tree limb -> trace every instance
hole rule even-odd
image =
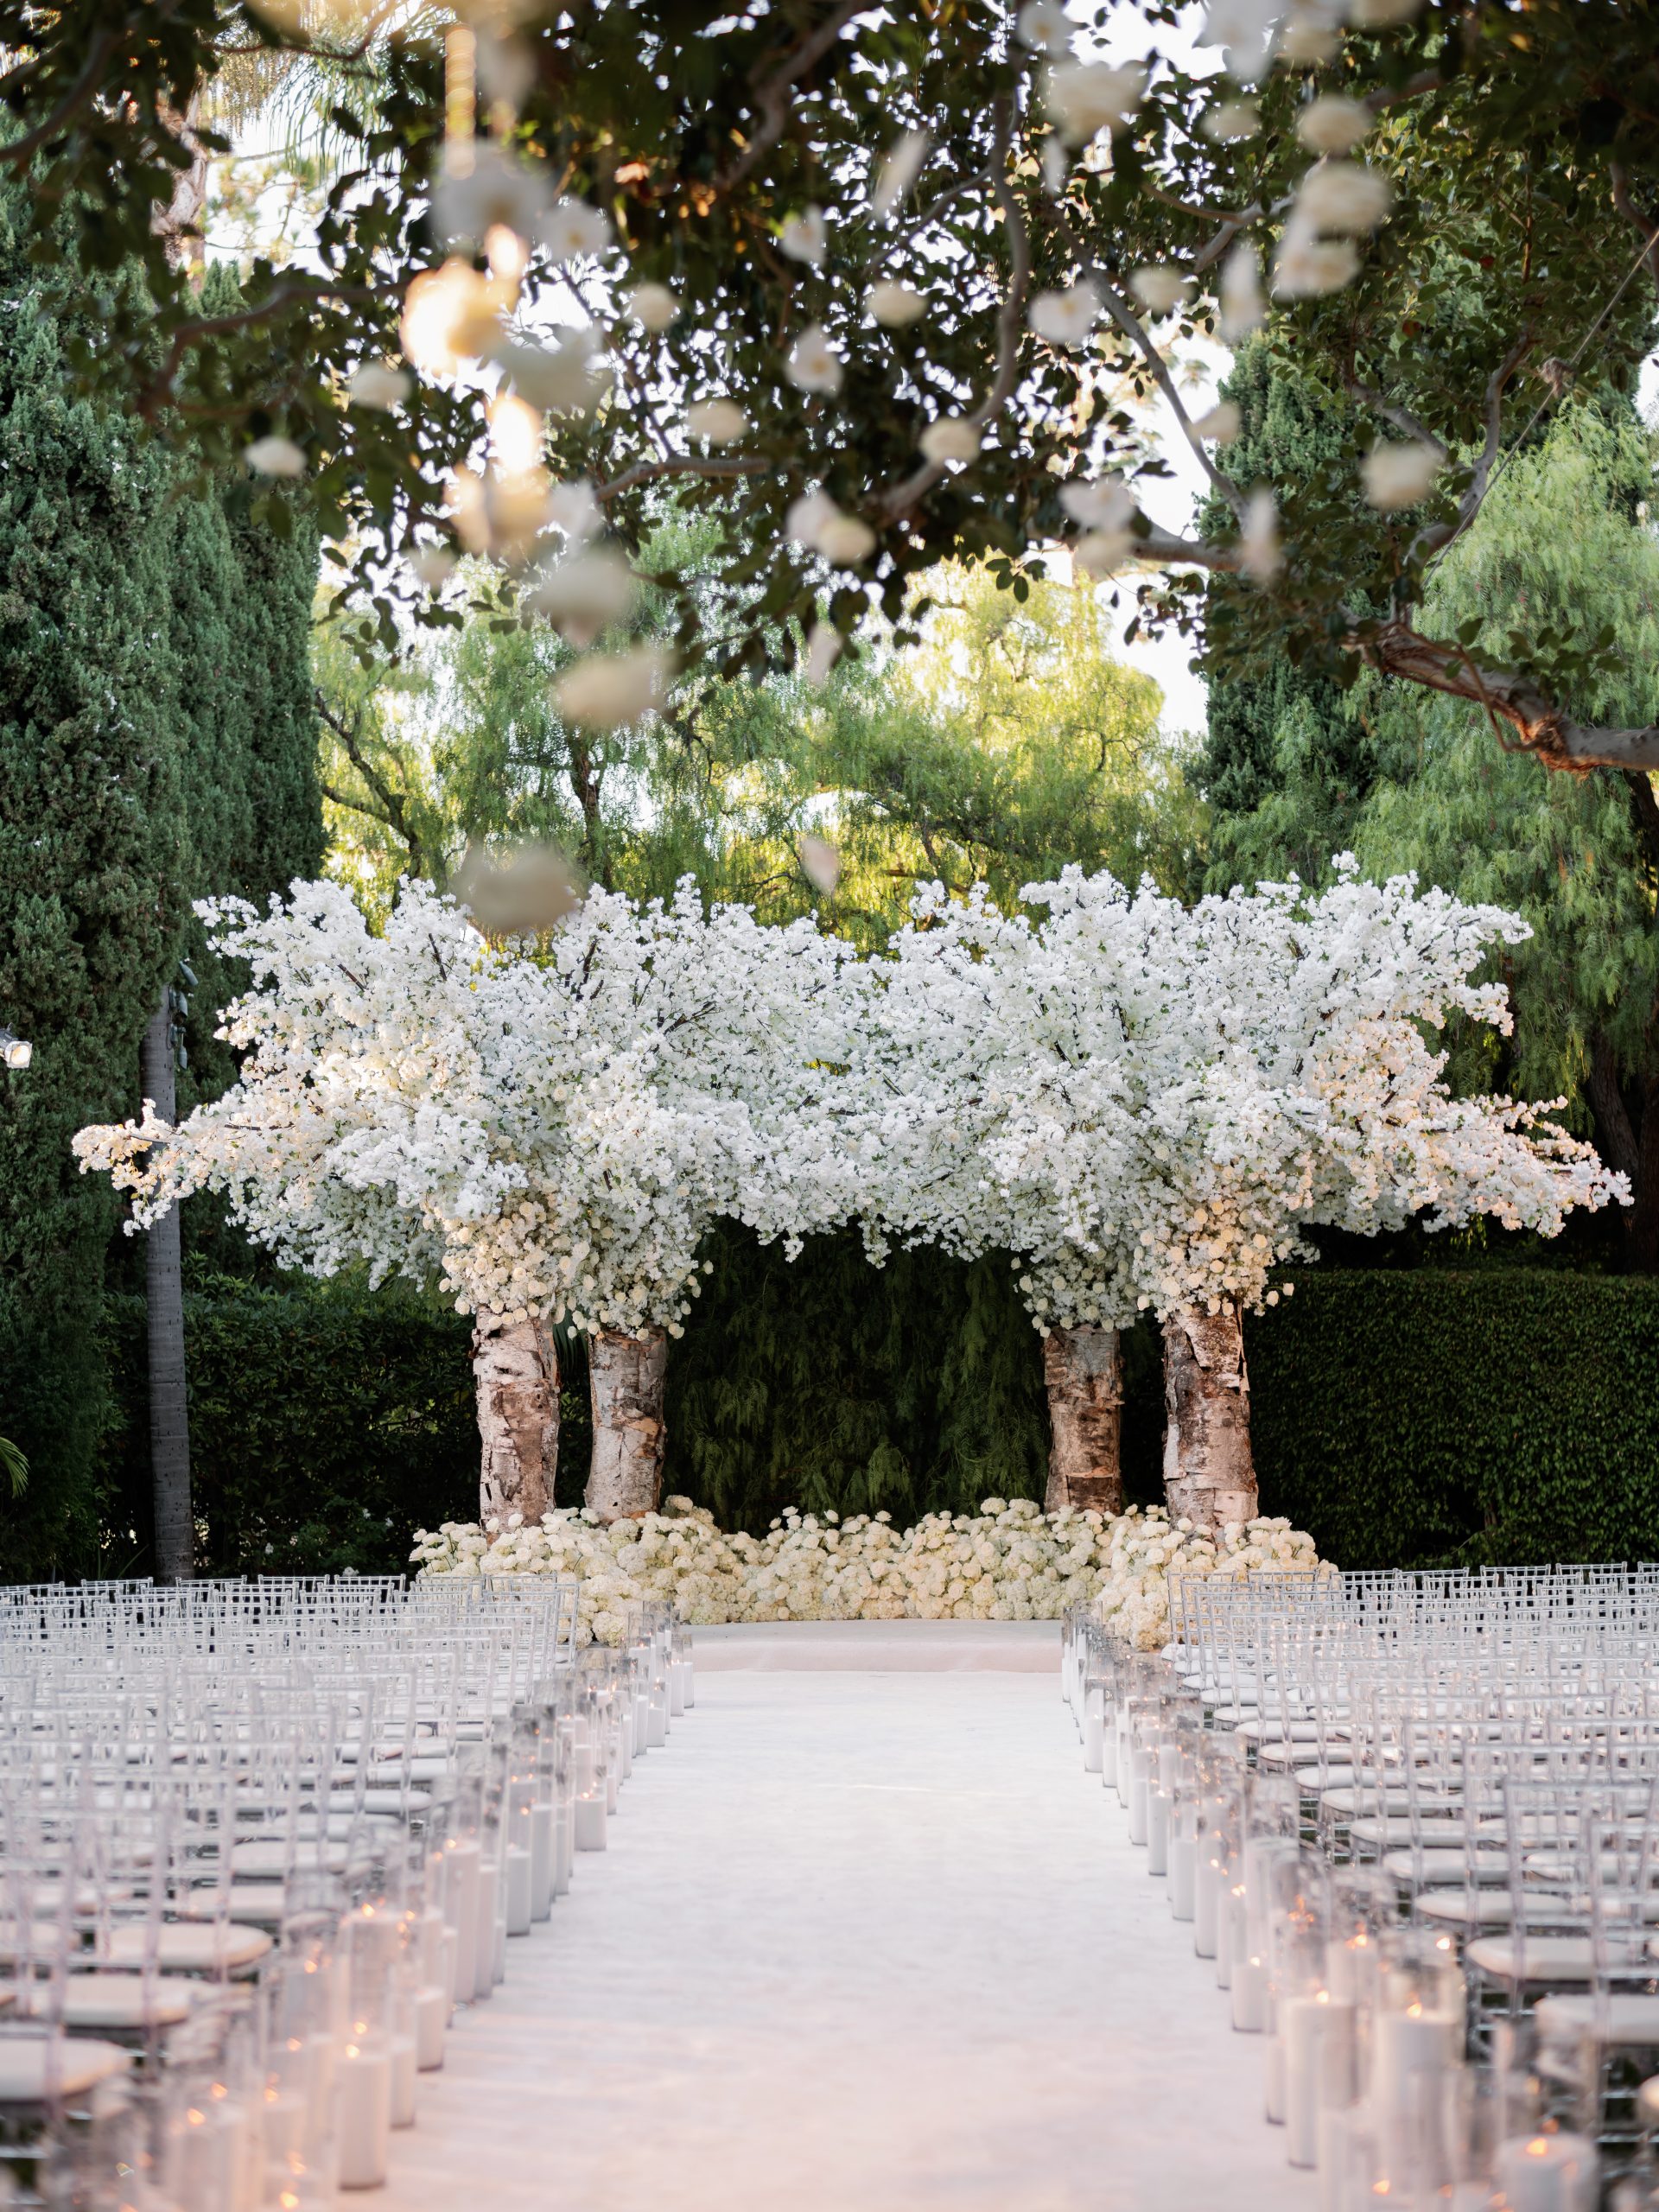
[[[607,482],[594,486],[594,497],[603,504],[640,484],[669,476],[690,475],[713,479],[738,478],[770,473],[775,465],[758,456],[709,457],[672,456],[664,459],[635,463]]]
[[[1617,211],[1638,230],[1647,242],[1644,258],[1656,290],[1659,290],[1659,217],[1651,210],[1645,212],[1637,207],[1630,191],[1628,175],[1622,164],[1615,162],[1610,166],[1613,202]]]
[[[1480,706],[1514,732],[1513,748],[1533,753],[1548,768],[1578,772],[1601,766],[1623,770],[1659,769],[1659,723],[1639,728],[1587,725],[1573,719],[1522,673],[1479,664],[1465,648],[1422,637],[1403,621],[1356,626],[1347,642],[1363,660],[1382,673]]]
[[[410,823],[404,797],[393,790],[370,762],[360,744],[360,716],[349,725],[332,710],[321,690],[314,693],[317,715],[337,738],[347,757],[384,810],[378,817],[359,802],[343,798],[324,786],[324,794],[335,803],[382,821],[404,844],[416,873],[429,874],[421,837]]]
[[[1502,445],[1502,404],[1503,393],[1512,376],[1533,348],[1529,331],[1520,337],[1489,378],[1484,397],[1485,432],[1481,451],[1453,521],[1431,524],[1420,532],[1408,554],[1408,561],[1421,555],[1441,553],[1468,529],[1477,517],[1489,489]]]
[[[105,64],[131,33],[131,25],[124,23],[99,32],[89,44],[85,66],[55,109],[35,127],[0,146],[0,160],[14,167],[27,162],[40,148],[61,132],[98,93]],[[153,11],[157,21],[168,18],[176,11],[176,0],[164,0]],[[0,93],[13,77],[25,73],[19,69],[0,83]]]
[[[798,44],[771,73],[755,86],[761,122],[736,160],[715,180],[715,189],[724,194],[743,181],[782,134],[787,122],[794,85],[832,48],[848,22],[868,7],[870,0],[837,0],[822,23]]]
[[[1432,446],[1445,459],[1449,458],[1449,448],[1410,410],[1391,402],[1351,374],[1344,373],[1344,388],[1351,396],[1409,437]]]
[[[1001,213],[1011,264],[1008,283],[998,315],[996,365],[987,396],[969,419],[982,430],[1011,397],[1018,379],[1020,347],[1032,264],[1028,233],[1007,178],[1007,158],[1012,130],[1012,104],[1004,99],[996,104],[995,130],[989,172],[992,193]],[[946,463],[929,461],[880,495],[876,511],[884,521],[892,521],[907,512],[945,473]]]
[[[197,340],[226,334],[264,322],[295,300],[330,298],[366,305],[376,303],[376,295],[368,289],[301,277],[282,278],[263,299],[243,308],[210,316],[194,316],[175,327],[168,350],[159,367],[135,400],[137,413],[150,422],[171,397],[173,383],[190,348]]]

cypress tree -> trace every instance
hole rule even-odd
[[[99,1564],[99,1452],[106,1396],[97,1324],[118,1205],[102,1179],[79,1176],[68,1145],[79,1126],[137,1109],[140,1040],[182,953],[200,948],[191,899],[209,892],[262,893],[316,867],[321,844],[306,636],[315,568],[316,537],[298,512],[280,539],[251,517],[246,485],[193,482],[188,459],[75,395],[67,359],[77,317],[101,312],[92,287],[73,308],[53,312],[18,253],[7,197],[0,194],[0,277],[10,311],[0,330],[0,1020],[35,1046],[29,1070],[0,1074],[0,1425],[29,1455],[30,1487],[6,1512],[5,1573],[13,1577],[92,1572]],[[222,1047],[181,1084],[181,1108],[232,1072]],[[222,979],[204,973],[201,1016],[210,1015]],[[126,1243],[121,1270],[130,1282],[143,1259]],[[192,1042],[213,1024],[192,1016]]]

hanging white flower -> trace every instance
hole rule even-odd
[[[750,427],[747,416],[737,403],[727,397],[715,397],[695,403],[687,410],[686,424],[690,435],[718,445],[730,444],[745,436]]]
[[[1296,132],[1302,143],[1319,155],[1344,155],[1368,136],[1375,124],[1371,111],[1361,103],[1338,94],[1323,94],[1300,111],[1296,119]]]
[[[1372,507],[1386,512],[1414,506],[1428,495],[1446,458],[1441,450],[1423,440],[1402,442],[1380,442],[1362,459],[1361,470],[1366,499]]]
[[[1223,444],[1231,443],[1238,436],[1242,423],[1240,410],[1232,401],[1222,401],[1194,422],[1193,429],[1199,437]]]
[[[562,198],[554,204],[537,228],[540,239],[553,262],[559,265],[581,258],[601,256],[609,251],[614,242],[610,221],[604,213],[577,199]]]
[[[410,571],[423,588],[432,594],[438,593],[454,574],[458,564],[455,555],[446,547],[433,545],[417,545],[409,550],[404,556]]]
[[[1103,302],[1097,287],[1086,277],[1063,289],[1039,292],[1030,302],[1027,317],[1030,327],[1039,336],[1056,346],[1071,347],[1084,344],[1103,311]]]
[[[1345,288],[1357,276],[1360,265],[1357,250],[1350,238],[1321,239],[1294,214],[1288,222],[1274,263],[1272,287],[1275,297],[1287,299],[1325,296]]]
[[[898,281],[886,280],[873,285],[866,296],[866,307],[874,320],[883,327],[894,328],[905,327],[920,318],[927,310],[927,298],[919,291]]]
[[[807,634],[798,669],[802,678],[811,690],[821,690],[841,653],[842,643],[840,634],[832,625],[820,620],[814,622]]]
[[[1201,127],[1205,136],[1215,143],[1230,144],[1243,142],[1255,135],[1261,127],[1260,109],[1254,100],[1236,99],[1222,102],[1205,114]]]
[[[931,142],[927,131],[911,128],[901,134],[881,162],[871,196],[871,219],[877,223],[884,223],[914,184],[925,162]]]
[[[1198,43],[1223,47],[1227,71],[1238,81],[1250,83],[1259,78],[1267,66],[1280,0],[1209,0]]]
[[[1234,246],[1223,265],[1218,290],[1221,334],[1227,344],[1236,346],[1262,324],[1266,310],[1262,291],[1259,263],[1252,246],[1242,242]]]
[[[582,415],[591,412],[608,391],[612,379],[609,365],[599,357],[597,333],[589,327],[579,327],[550,347],[501,338],[489,346],[489,355],[522,397],[549,414]]]
[[[594,728],[608,729],[632,725],[664,705],[672,670],[671,658],[661,648],[645,644],[615,654],[589,655],[556,679],[552,690],[559,712],[572,721]]]
[[[404,355],[421,374],[435,378],[453,375],[464,359],[480,358],[500,336],[503,302],[499,291],[487,277],[464,261],[452,257],[436,270],[423,271],[412,279],[406,292],[399,329]]]
[[[642,282],[631,289],[625,296],[626,308],[632,319],[650,334],[661,334],[671,326],[680,310],[677,297],[670,286],[656,282]]]
[[[1137,268],[1129,275],[1129,289],[1139,304],[1150,314],[1163,316],[1175,309],[1190,293],[1192,281],[1179,269],[1167,265],[1152,265]]]
[[[527,594],[531,606],[552,622],[569,642],[584,648],[629,612],[635,595],[636,578],[626,562],[617,553],[600,550],[570,554],[547,570]]]
[[[1145,92],[1147,73],[1142,65],[1113,66],[1099,63],[1059,63],[1048,70],[1044,88],[1045,103],[1065,138],[1075,144],[1090,141],[1102,130],[1122,130],[1130,123]]]
[[[803,870],[814,887],[827,896],[832,894],[837,885],[841,872],[841,858],[835,847],[822,838],[809,835],[802,836],[799,846],[799,856]]]
[[[1073,30],[1062,0],[1026,0],[1016,16],[1016,33],[1022,42],[1046,55],[1050,60],[1062,60],[1071,51]]]
[[[1323,4],[1304,4],[1292,7],[1278,35],[1277,52],[1284,60],[1299,63],[1321,63],[1333,60],[1340,47],[1339,19],[1332,8]]]
[[[1292,225],[1305,224],[1316,232],[1352,235],[1374,229],[1387,218],[1392,197],[1392,188],[1386,175],[1362,163],[1325,158],[1306,172],[1299,188],[1291,219]]]
[[[497,226],[526,238],[537,235],[552,208],[552,195],[544,169],[535,168],[487,142],[465,142],[459,162],[454,148],[447,149],[442,168],[433,192],[431,216],[433,228],[441,243],[482,245],[489,231]]]
[[[407,399],[412,388],[412,380],[407,373],[387,361],[363,363],[353,373],[347,389],[351,403],[381,411],[392,411]]]
[[[813,325],[801,333],[793,344],[785,363],[785,374],[798,389],[809,393],[833,396],[840,391],[844,378],[844,366],[823,326]]]
[[[876,534],[861,519],[846,514],[824,492],[817,489],[794,500],[785,512],[785,532],[793,541],[837,566],[855,566],[868,558],[876,547]]]
[[[278,435],[269,435],[250,443],[244,450],[244,462],[251,472],[276,479],[296,479],[305,474],[307,465],[304,451],[291,439]]]
[[[981,452],[984,433],[981,425],[971,419],[958,416],[946,416],[925,426],[918,437],[918,448],[930,463],[969,462]]]
[[[547,497],[547,518],[550,524],[560,531],[572,547],[584,543],[599,531],[603,523],[603,514],[592,483],[587,479],[575,479],[552,484]]]
[[[781,251],[788,257],[818,268],[823,265],[827,248],[827,232],[823,208],[813,205],[803,213],[787,218],[780,230],[779,242]]]
[[[1078,567],[1096,581],[1104,581],[1117,574],[1134,556],[1135,543],[1133,532],[1126,527],[1088,531],[1073,543],[1072,556]]]
[[[1266,486],[1257,486],[1249,498],[1240,542],[1243,572],[1257,582],[1270,582],[1282,568],[1282,551],[1279,531],[1277,506],[1272,492]]]
[[[1091,481],[1076,480],[1062,486],[1058,493],[1061,505],[1071,518],[1089,531],[1101,532],[1127,530],[1137,509],[1135,497],[1122,478],[1112,476]]]

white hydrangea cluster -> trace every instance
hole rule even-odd
[[[788,1510],[762,1537],[720,1532],[709,1512],[671,1497],[661,1512],[605,1526],[586,1510],[551,1510],[537,1522],[443,1523],[436,1531],[418,1530],[410,1556],[423,1575],[562,1574],[581,1578],[580,1637],[614,1643],[624,1632],[626,1607],[643,1599],[669,1599],[692,1624],[805,1620],[1057,1619],[1071,1607],[1097,1600],[1107,1626],[1144,1649],[1166,1641],[1167,1572],[1206,1573],[1318,1563],[1313,1541],[1280,1518],[1258,1518],[1209,1539],[1169,1520],[1160,1507],[1113,1517],[1068,1509],[1048,1516],[1033,1500],[984,1499],[977,1515],[936,1513],[900,1531],[886,1512],[846,1517]]]

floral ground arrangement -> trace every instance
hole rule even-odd
[[[901,1531],[886,1513],[846,1518],[789,1510],[762,1536],[721,1532],[708,1511],[671,1497],[659,1511],[604,1525],[587,1509],[550,1510],[537,1522],[448,1523],[417,1533],[411,1557],[423,1576],[568,1573],[582,1578],[580,1636],[606,1643],[622,1636],[626,1606],[643,1599],[669,1599],[692,1624],[861,1619],[1058,1619],[1071,1607],[1102,1597],[1107,1625],[1142,1649],[1158,1649],[1166,1638],[1168,1572],[1234,1573],[1318,1563],[1313,1539],[1281,1518],[1258,1517],[1211,1538],[1157,1508],[1112,1516],[1069,1509],[1047,1516],[1033,1500],[984,1499],[978,1515],[934,1513]]]

